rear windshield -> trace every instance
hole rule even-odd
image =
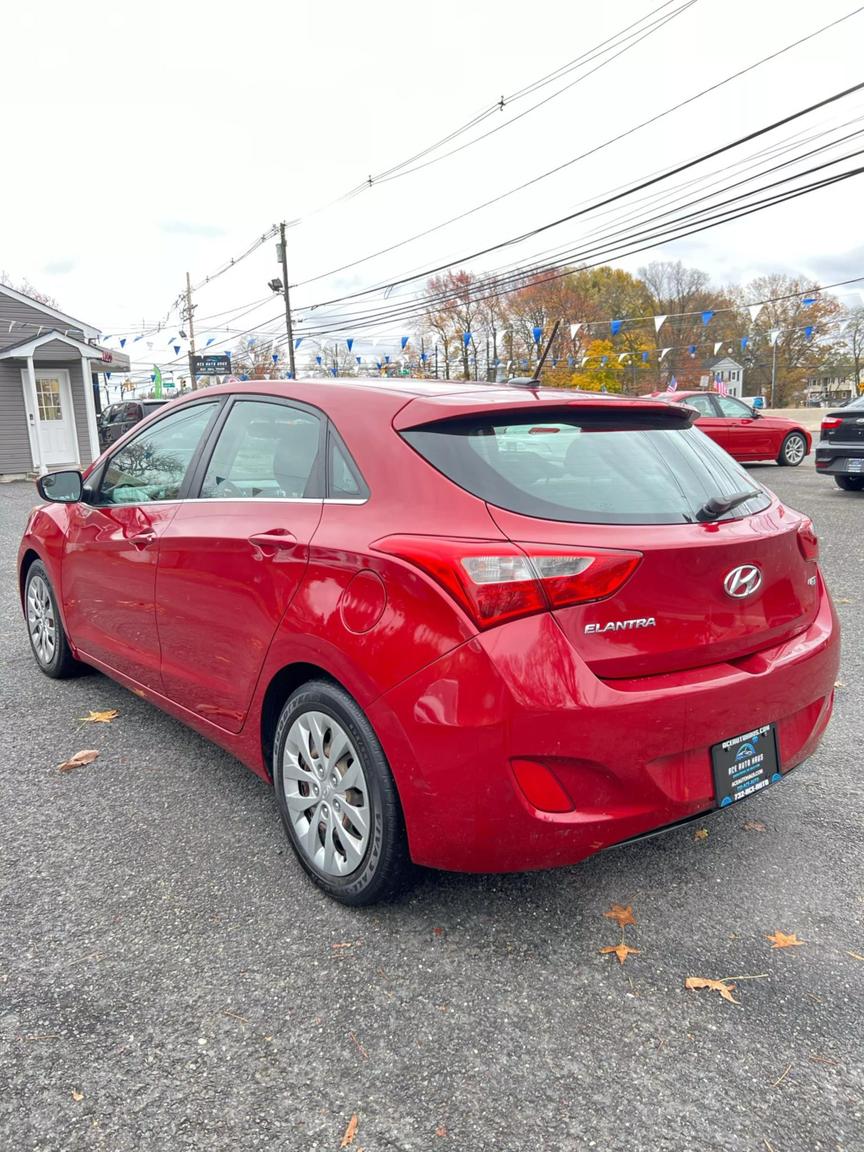
[[[695,522],[697,512],[710,499],[758,489],[758,493],[722,518],[741,518],[767,507],[771,501],[759,484],[724,451],[695,427],[670,426],[663,418],[610,422],[609,417],[567,415],[561,419],[528,419],[504,416],[501,422],[490,422],[490,413],[408,429],[401,434],[429,463],[461,487],[499,508],[542,519],[587,523],[653,524]]]
[[[163,399],[156,401],[146,401],[142,402],[142,409],[145,416],[155,411],[166,403]]]

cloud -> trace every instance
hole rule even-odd
[[[160,222],[159,227],[164,232],[172,234],[180,234],[213,238],[226,235],[226,230],[219,226],[175,220],[165,220]]]
[[[64,275],[73,271],[78,265],[78,260],[74,258],[68,258],[50,262],[45,265],[42,270],[44,274],[57,275]]]

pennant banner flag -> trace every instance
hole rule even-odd
[[[575,337],[581,326],[581,323],[575,323],[569,325],[571,340]]]
[[[427,359],[427,355],[425,352],[421,352],[420,357],[419,357],[421,362],[425,363]]]
[[[401,349],[404,351],[409,341],[409,336],[403,335],[401,338]]]
[[[322,363],[322,359],[321,355],[316,355],[315,359],[317,364],[320,366]]]
[[[143,339],[143,332],[142,334],[134,338],[133,342],[137,342]]]
[[[362,357],[356,355],[355,359],[358,366],[360,365],[362,361]]]
[[[746,349],[748,345],[749,341],[749,337],[745,336],[740,339],[740,346],[742,351]]]
[[[661,363],[664,358],[672,349],[668,347],[666,348],[661,348],[660,352],[659,360]]]
[[[691,358],[695,357],[697,349],[697,347],[695,344],[691,344],[688,349],[689,354]]]
[[[567,362],[569,367],[572,368],[575,366],[575,358],[572,354],[567,356]]]
[[[353,338],[347,338],[346,343],[349,353],[352,351],[354,340]]]
[[[274,364],[278,363],[279,357],[279,355],[273,352],[272,356],[272,360]]]
[[[659,331],[666,319],[666,315],[656,315],[654,317],[655,333]]]
[[[722,347],[723,341],[718,341],[714,343],[713,354],[715,356],[717,356],[719,352]]]
[[[643,362],[647,362],[649,359],[649,353],[647,350],[642,352],[641,357]]]
[[[586,355],[581,358],[580,363],[580,368],[583,367],[590,357]]]
[[[175,355],[179,355],[179,354],[181,350],[181,346],[177,345],[174,345],[173,348]]]
[[[813,326],[808,325],[804,329],[805,337],[808,341],[811,340],[813,333]]]
[[[702,322],[703,326],[707,326],[710,321],[713,317],[715,313],[711,310],[707,310],[702,312]]]
[[[151,372],[150,377],[151,383],[154,383],[156,379],[156,374]]]
[[[294,342],[294,346],[295,350],[299,349],[302,343],[303,339],[304,338],[297,338]]]
[[[629,352],[625,352],[618,355],[618,362],[621,363],[624,359],[630,355],[630,353]]]
[[[120,339],[120,345],[121,349],[124,348],[127,341],[127,337],[124,337]]]
[[[205,348],[208,347],[214,342],[215,338],[211,337],[206,341]]]
[[[467,348],[470,343],[472,336],[471,331],[463,332],[463,345]]]
[[[601,366],[605,366],[608,362],[608,356],[604,354],[601,358]]]
[[[812,306],[815,302],[816,299],[815,296],[809,295],[803,298],[802,302],[803,306],[808,307]]]
[[[619,319],[613,319],[610,323],[610,329],[613,336],[617,335],[621,328],[623,323],[623,321]]]
[[[781,333],[781,329],[775,329],[770,332],[770,344],[772,347],[776,345],[778,338]]]
[[[751,320],[754,324],[764,305],[761,303],[749,305],[748,310]]]
[[[532,332],[535,344],[539,345],[539,343],[542,337],[543,331],[542,327],[538,326],[534,326],[532,329]]]
[[[390,355],[385,355],[384,358],[384,362],[385,364],[389,364],[391,360],[391,359]]]

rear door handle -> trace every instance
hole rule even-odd
[[[248,539],[250,543],[263,549],[271,549],[276,551],[293,547],[297,542],[295,535],[286,529],[274,529],[274,530],[252,534]]]
[[[152,545],[157,539],[157,534],[151,530],[143,530],[128,537],[128,542],[137,548],[142,549]]]

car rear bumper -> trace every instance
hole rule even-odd
[[[837,618],[820,578],[821,605],[814,623],[798,637],[739,661],[627,681],[600,681],[584,666],[549,614],[516,621],[473,639],[385,694],[368,711],[393,767],[404,809],[412,858],[425,866],[472,872],[515,871],[571,864],[605,848],[715,808],[710,746],[766,722],[776,724],[781,771],[787,772],[812,754],[830,718],[839,654]],[[547,768],[575,803],[570,811],[546,812],[531,805],[513,775],[513,762],[528,760]]]
[[[828,444],[824,441],[817,444],[814,461],[818,473],[831,476],[842,475],[861,476],[864,465],[856,463],[864,460],[864,442],[853,444]]]

